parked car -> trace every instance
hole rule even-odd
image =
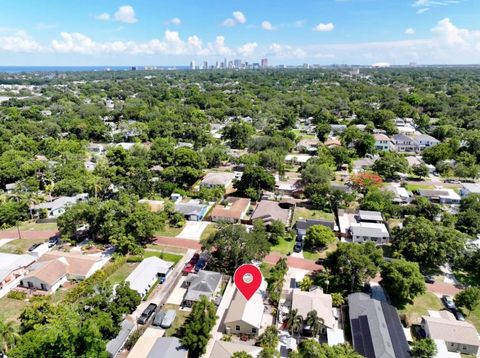
[[[294,252],[297,252],[298,253],[302,251],[303,247],[303,241],[296,241],[294,248]]]
[[[323,265],[325,263],[326,259],[324,258],[320,258],[316,260],[315,263],[319,265]]]
[[[198,272],[206,267],[207,263],[207,261],[205,257],[200,257],[198,261],[195,266],[195,272]]]
[[[465,321],[465,318],[463,314],[458,310],[453,310],[452,312],[457,320],[460,321]]]
[[[425,275],[424,278],[425,282],[431,284],[435,283],[435,281],[434,277],[429,275]]]
[[[58,234],[55,235],[49,238],[48,243],[48,247],[50,248],[54,246],[59,244],[60,242],[60,235]]]
[[[176,310],[167,310],[161,324],[161,327],[166,329],[167,328],[171,327],[176,317]]]
[[[36,243],[32,245],[28,248],[29,253],[30,252],[34,250],[42,244],[40,243]]]
[[[456,310],[456,306],[453,300],[450,296],[446,295],[443,295],[441,299],[444,304],[446,307],[447,308],[451,310]]]
[[[183,270],[182,269],[183,274],[187,274],[193,271],[200,257],[201,256],[197,253],[195,253],[190,260],[186,265]]]
[[[161,324],[165,316],[165,312],[164,311],[160,311],[156,313],[152,323],[153,326],[161,326]]]
[[[155,311],[157,307],[157,305],[153,303],[150,303],[147,307],[142,313],[141,316],[137,319],[137,323],[142,325],[146,323],[148,321]]]

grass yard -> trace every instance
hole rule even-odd
[[[174,246],[162,245],[154,244],[150,244],[146,246],[147,249],[151,249],[157,251],[162,251],[171,253],[178,254],[183,256],[187,251],[187,249],[179,247]]]
[[[333,213],[329,213],[318,210],[311,210],[306,208],[300,207],[295,208],[295,209],[293,221],[294,223],[300,219],[321,219],[334,220],[334,216]]]
[[[475,308],[470,314],[468,314],[468,310],[463,310],[463,311],[465,314],[466,319],[475,326],[477,330],[480,330],[480,307]]]
[[[321,253],[317,251],[312,251],[305,249],[303,251],[303,256],[305,259],[312,260],[316,261],[317,260],[321,257]]]
[[[28,306],[29,302],[21,300],[12,299],[7,297],[0,298],[0,321],[8,321],[13,320],[18,321],[19,316],[23,312],[24,308]]]
[[[21,231],[27,231],[31,230],[38,231],[46,231],[57,230],[57,224],[55,223],[45,223],[27,222],[23,222],[19,227]],[[12,228],[9,229],[12,230]]]
[[[44,238],[40,239],[17,239],[9,242],[0,247],[0,252],[9,253],[13,253],[22,254],[26,252],[30,246],[36,243],[41,243],[47,241],[45,240],[47,239]]]
[[[288,241],[283,238],[280,238],[278,244],[273,246],[271,246],[270,250],[273,251],[278,252],[282,254],[285,254],[293,252],[293,249],[295,244],[295,240],[291,239],[293,240]]]
[[[436,188],[432,185],[420,184],[411,184],[411,183],[406,185],[406,190],[412,192],[419,189],[432,189]]]
[[[179,255],[167,252],[165,252],[158,250],[146,250],[144,254],[144,258],[146,258],[154,256],[158,257],[166,261],[174,262],[175,264],[179,261],[180,261],[183,255]]]
[[[138,263],[130,263],[126,262],[123,264],[114,272],[108,277],[108,281],[110,281],[113,285],[118,284],[125,280],[129,275],[138,265]]]
[[[305,259],[313,260],[317,261],[319,258],[323,258],[322,259],[326,258],[328,253],[331,252],[335,251],[337,248],[338,241],[333,242],[335,243],[329,244],[326,248],[326,249],[318,251],[311,251],[307,249],[304,249],[303,254],[303,255]]]
[[[180,228],[172,227],[166,224],[163,230],[156,231],[155,234],[157,236],[176,237],[183,229],[183,227]]]
[[[428,292],[422,295],[415,298],[413,304],[407,304],[399,313],[407,315],[407,321],[411,323],[419,323],[422,315],[426,315],[428,310],[440,310],[444,308],[439,298],[432,293]]]
[[[177,311],[175,319],[171,327],[166,330],[165,332],[165,336],[167,337],[176,336],[177,332],[178,332],[179,328],[183,326],[189,314],[189,312],[180,310],[178,305],[169,304],[165,304],[162,308],[162,311],[166,312],[167,310],[172,309],[176,310]]]
[[[210,223],[201,234],[200,241],[202,241],[206,239],[212,234],[216,233],[218,231],[218,227],[216,224],[212,223]]]

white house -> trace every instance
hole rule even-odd
[[[381,133],[377,133],[373,135],[375,140],[375,147],[377,150],[384,151],[390,151],[393,147],[391,140],[387,135]]]
[[[285,161],[287,164],[296,165],[300,165],[306,163],[312,156],[308,154],[289,154],[285,156]]]
[[[5,253],[0,253],[0,298],[8,294],[11,289],[17,286],[23,276],[28,273],[28,266],[35,262],[36,257],[26,254],[21,255]]]
[[[225,188],[229,187],[232,183],[235,178],[235,173],[225,172],[217,173],[210,173],[206,174],[204,178],[202,180],[200,185],[203,187],[212,188],[218,186]]]
[[[64,196],[58,198],[52,201],[34,205],[30,207],[30,211],[32,216],[37,218],[40,217],[42,212],[45,211],[46,217],[49,218],[57,218],[66,211],[67,208],[79,202],[88,200],[88,193],[81,193],[83,194],[78,194],[72,197]]]
[[[144,297],[157,281],[166,279],[174,266],[174,263],[166,261],[154,256],[152,256],[143,260],[127,278],[126,281],[130,283],[130,288],[138,292],[142,298]]]
[[[467,196],[471,194],[480,194],[480,184],[474,183],[462,183],[462,188],[460,191],[461,196],[463,197]]]

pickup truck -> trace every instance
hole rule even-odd
[[[142,325],[146,323],[148,321],[155,311],[157,307],[157,305],[153,303],[150,303],[137,320],[137,323]]]

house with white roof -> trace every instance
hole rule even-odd
[[[28,267],[35,262],[37,258],[33,256],[27,254],[17,255],[19,254],[0,253],[0,298],[8,294],[12,288],[16,287],[20,281],[28,272]]]
[[[312,155],[306,154],[287,154],[285,158],[285,162],[288,164],[294,165],[298,165],[305,164],[309,159],[313,157]]]
[[[427,134],[420,133],[416,133],[412,135],[412,138],[418,143],[420,150],[422,150],[426,148],[434,146],[440,143],[440,141],[433,137]]]
[[[143,298],[159,279],[162,282],[168,277],[174,265],[174,263],[160,259],[160,258],[153,256],[144,259],[126,279],[130,286],[130,288],[138,292]]]
[[[267,285],[265,281],[263,281],[256,293],[248,300],[236,289],[234,296],[227,311],[224,322],[226,334],[234,334],[251,336],[255,337],[259,335],[261,330],[264,311],[264,305],[263,301],[266,296],[265,292]]]
[[[37,218],[41,217],[43,211],[47,218],[57,218],[66,211],[69,206],[72,206],[78,202],[84,201],[88,200],[89,196],[87,193],[82,193],[71,197],[67,196],[63,196],[56,199],[52,201],[38,204],[31,206],[30,210],[32,217]]]
[[[461,200],[460,195],[456,193],[453,189],[447,188],[442,188],[440,189],[418,189],[418,195],[424,197],[428,199],[432,202],[437,202],[441,204],[446,204],[450,205],[455,204],[460,204]]]
[[[480,184],[474,183],[462,183],[462,187],[460,191],[460,195],[463,197],[467,196],[471,194],[480,194]]]
[[[356,213],[350,213],[340,208],[337,213],[338,223],[339,223],[340,235],[343,241],[356,242],[361,243],[371,241],[378,245],[382,245],[388,243],[390,239],[390,234],[382,214],[380,212],[361,210]]]
[[[203,187],[212,188],[218,186],[225,188],[225,189],[230,186],[235,178],[235,174],[231,172],[219,172],[215,173],[207,173],[203,179],[202,180],[200,185]]]
[[[384,186],[384,190],[388,191],[394,194],[394,199],[392,200],[396,203],[403,204],[407,204],[411,202],[412,200],[413,195],[405,189],[405,188],[398,185],[389,185],[385,187]]]

